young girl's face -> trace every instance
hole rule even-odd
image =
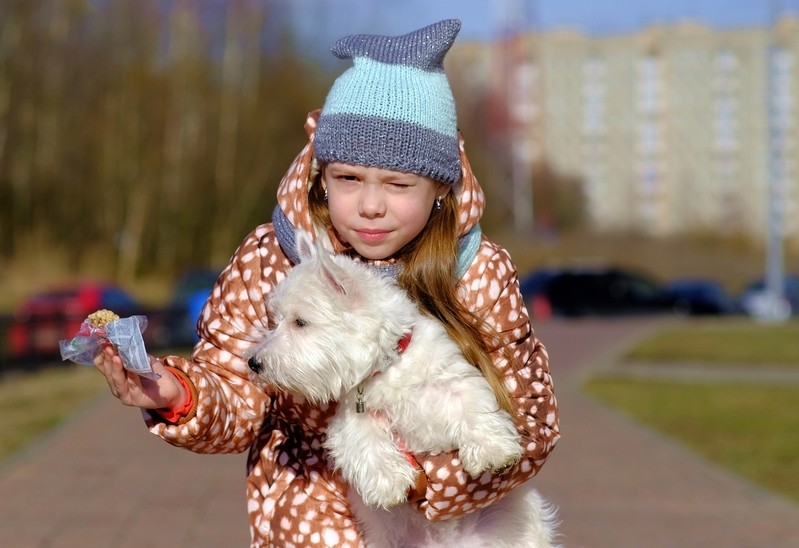
[[[436,198],[445,195],[449,190],[449,186],[422,176],[377,168],[338,163],[330,163],[323,170],[322,182],[328,193],[328,208],[332,223],[338,234],[364,258],[373,260],[389,258],[411,241],[423,230],[431,214]]]

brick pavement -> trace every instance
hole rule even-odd
[[[122,406],[109,395],[88,408],[59,430],[2,465],[0,469],[0,547],[16,548],[53,547],[75,548],[179,547],[218,548],[248,545],[249,535],[246,515],[244,455],[199,455],[172,447],[153,436],[146,429],[139,410]]]
[[[564,437],[536,480],[539,490],[560,508],[564,546],[569,548],[684,547],[799,547],[799,506],[787,502],[714,467],[670,441],[583,396],[576,388],[581,378],[594,367],[603,366],[626,341],[652,327],[648,322],[622,320],[601,322],[548,322],[537,328],[549,348],[561,406]],[[185,547],[212,548],[248,545],[248,536],[244,492],[244,455],[197,455],[171,447],[147,433],[137,410],[120,406],[109,396],[105,396],[54,433],[0,465],[0,547],[27,548],[52,547]]]

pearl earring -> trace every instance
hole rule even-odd
[[[328,200],[328,190],[325,186],[324,191],[323,199],[326,203]]]
[[[436,198],[435,203],[435,208],[436,210],[440,210],[442,207],[442,201],[441,203],[442,198],[440,196]]]

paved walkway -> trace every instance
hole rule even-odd
[[[564,437],[535,481],[540,491],[560,508],[564,546],[568,548],[747,547],[799,547],[799,507],[709,465],[681,447],[582,395],[576,387],[585,374],[608,363],[622,346],[653,327],[651,323],[638,320],[551,322],[538,326],[538,332],[549,348],[561,407]],[[147,433],[137,410],[122,407],[107,395],[50,436],[0,465],[0,548],[57,547],[174,547],[223,548],[248,545],[248,536],[244,495],[244,457],[195,455],[169,446]]]
[[[607,366],[624,346],[656,325],[636,318],[599,323],[586,321],[548,323],[538,326],[537,332],[549,347],[561,412],[562,439],[535,481],[539,489],[561,509],[563,545],[569,548],[784,548],[799,547],[799,507],[713,466],[674,442],[638,424],[589,398],[578,390],[579,383],[590,372]]]

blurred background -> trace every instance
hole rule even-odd
[[[333,79],[349,65],[328,53],[332,40],[358,32],[402,34],[443,18],[461,18],[464,28],[446,61],[471,162],[489,197],[482,230],[509,249],[518,265],[525,296],[537,322],[554,316],[613,315],[641,313],[750,315],[775,322],[799,311],[799,0],[653,1],[505,0],[501,1],[241,0],[3,0],[0,9],[0,357],[4,364],[55,355],[58,339],[71,336],[87,313],[101,307],[149,315],[148,342],[155,347],[190,347],[198,308],[238,243],[255,226],[270,219],[279,180],[305,142],[304,114],[320,106]]]

